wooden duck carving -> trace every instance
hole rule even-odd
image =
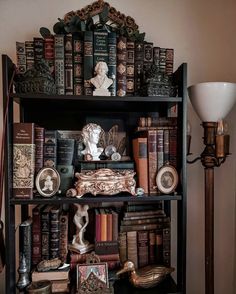
[[[128,271],[130,274],[129,278],[132,285],[138,288],[149,288],[154,287],[159,283],[169,274],[174,271],[174,267],[169,267],[153,265],[147,266],[142,268],[138,270],[135,270],[135,267],[133,262],[128,260],[124,264],[123,269],[122,269],[115,274],[119,275]]]

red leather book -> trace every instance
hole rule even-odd
[[[112,217],[112,213],[111,209],[108,209],[107,212],[107,241],[112,241],[112,232],[113,224],[112,226],[113,221]]]
[[[32,226],[32,264],[34,265],[38,264],[41,260],[42,259],[41,248],[41,211],[43,210],[44,206],[45,205],[41,204],[33,208],[32,213],[32,217],[33,221]]]
[[[117,212],[112,210],[112,241],[118,241],[118,214]]]
[[[23,198],[32,199],[33,197],[34,178],[35,168],[35,142],[34,135],[35,137],[34,127],[34,123],[14,123],[13,128],[13,197],[18,198]]]

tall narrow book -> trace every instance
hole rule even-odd
[[[92,94],[92,87],[90,81],[90,80],[93,76],[93,71],[94,67],[93,60],[93,31],[85,31],[84,36],[84,95],[89,96],[93,95]]]
[[[23,198],[32,199],[33,197],[34,178],[35,166],[35,151],[34,128],[34,123],[14,123],[13,130],[13,197],[18,198]]]

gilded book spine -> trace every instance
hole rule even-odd
[[[149,193],[151,194],[155,194],[157,193],[156,184],[157,166],[158,162],[157,151],[157,131],[155,130],[149,130],[148,133],[148,158],[149,178]]]
[[[35,37],[33,40],[34,44],[34,62],[36,63],[40,61],[44,58],[44,39],[39,37]]]
[[[73,47],[72,34],[69,34],[65,35],[65,49],[64,47],[65,53],[65,94],[68,95],[73,95]]]
[[[93,62],[93,31],[85,31],[84,36],[84,95],[88,96],[92,96],[92,87],[90,81],[90,80],[93,76],[94,65]]]
[[[74,91],[73,89],[74,95],[82,96],[84,92],[84,79],[83,81],[84,75],[84,67],[83,62],[84,46],[83,35],[79,34],[73,34],[73,70],[74,84],[73,82]]]
[[[152,64],[153,64],[153,43],[149,42],[145,42],[147,43],[144,43],[144,62],[143,66],[144,76],[145,78],[145,73],[150,69]]]
[[[134,61],[135,55],[134,51],[135,45],[134,41],[127,41],[127,94],[129,95],[133,95],[134,93]]]
[[[55,78],[56,90],[58,95],[62,95],[65,94],[65,76],[64,72],[65,68],[64,49],[64,35],[62,35],[58,34],[54,36],[54,40],[55,60]]]
[[[143,81],[143,71],[144,53],[144,46],[143,42],[135,42],[135,93],[138,93]]]
[[[14,123],[13,132],[13,196],[16,198],[25,198],[32,199],[33,197],[34,178],[35,168],[35,151],[34,128],[34,123]]]
[[[44,129],[43,127],[35,126],[35,173],[36,175],[43,166],[43,155],[44,137]]]
[[[60,240],[59,255],[62,262],[63,263],[67,262],[66,261],[67,254],[68,250],[68,245],[67,247],[68,241],[68,214],[64,212],[60,215]]]
[[[108,69],[109,69],[108,73],[108,77],[112,79],[113,80],[113,84],[110,86],[110,90],[111,96],[116,96],[116,67],[117,49],[116,41],[117,37],[115,32],[112,32],[108,33]]]
[[[33,67],[34,67],[34,42],[32,41],[25,41],[25,45],[26,59],[26,68],[27,70]]]
[[[93,38],[93,55],[94,61],[93,59],[94,68],[99,61],[103,61],[107,63],[108,65],[108,32],[106,31],[94,31]]]
[[[47,61],[50,68],[50,73],[51,71],[53,78],[55,73],[54,58],[54,36],[52,35],[50,36],[45,37],[44,52],[45,60]]]
[[[42,254],[41,251],[42,246],[41,245],[41,212],[44,207],[44,206],[42,203],[41,205],[37,205],[37,206],[33,208],[32,213],[33,222],[32,227],[32,264],[35,265],[41,261]]]
[[[17,73],[20,74],[24,74],[26,70],[26,58],[25,43],[23,42],[16,42],[16,49],[17,65]]]
[[[119,36],[117,42],[117,96],[126,96],[127,84],[127,41],[126,37],[122,36]]]

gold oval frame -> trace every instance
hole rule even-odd
[[[169,194],[175,191],[176,188],[178,184],[179,178],[177,171],[172,165],[163,165],[165,166],[161,167],[157,174],[156,178],[156,182],[158,190],[161,192],[165,194]]]

